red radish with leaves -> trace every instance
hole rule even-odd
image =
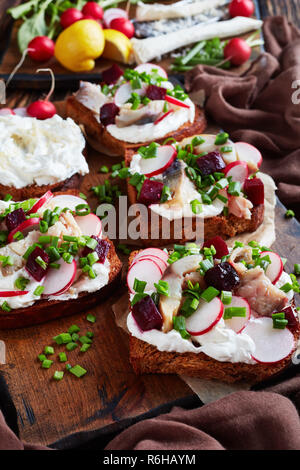
[[[126,18],[124,19],[128,20],[128,15],[126,11],[122,9],[118,8],[110,8],[106,10],[105,9],[103,16],[103,20],[105,24],[106,27],[109,28],[111,27],[111,23],[114,19],[119,18]]]
[[[63,12],[60,19],[61,26],[65,29],[70,26],[74,23],[78,21],[83,19],[84,15],[81,11],[75,8],[69,8]]]
[[[88,2],[83,6],[82,11],[83,15],[92,17],[93,18],[97,20],[101,20],[103,17],[103,10],[101,6],[96,2],[91,2]]]
[[[229,12],[231,17],[241,16],[248,17],[252,16],[254,12],[255,9],[254,4],[252,0],[232,0],[229,6]]]
[[[54,55],[55,44],[53,40],[46,36],[37,36],[29,42],[28,47],[28,54],[31,59],[35,61],[40,62],[47,61],[53,57]]]
[[[135,30],[133,23],[129,20],[124,18],[114,18],[110,23],[110,28],[118,31],[122,33],[130,39],[134,36]]]
[[[38,118],[36,119],[43,120],[48,119],[53,117],[56,113],[56,107],[49,100],[54,90],[55,84],[55,78],[53,73],[51,69],[38,69],[37,72],[38,73],[42,71],[50,72],[52,80],[51,88],[48,94],[44,100],[39,100],[32,103],[27,107],[27,114],[31,117]]]

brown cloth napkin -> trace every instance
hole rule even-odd
[[[186,75],[186,81],[185,85],[188,92],[196,92],[204,89],[207,100],[205,107],[208,115],[224,129],[228,131],[234,141],[245,141],[254,145],[260,149],[264,158],[262,170],[271,175],[275,180],[279,188],[278,194],[283,203],[288,205],[300,203],[300,104],[293,103],[292,98],[300,100],[296,85],[300,91],[300,31],[288,22],[285,17],[276,16],[267,18],[264,22],[263,29],[266,52],[262,53],[246,72],[241,76],[209,66],[197,66]]]
[[[152,419],[143,420],[128,428],[112,440],[104,450],[119,450],[300,450],[300,422],[298,412],[300,408],[300,375],[291,379],[262,391],[243,391],[234,393],[215,402],[208,404],[196,409],[188,410],[176,407],[172,409],[170,413],[162,415]],[[8,427],[0,412],[0,450],[47,450],[43,446],[23,444]],[[101,439],[98,446],[101,450]]]

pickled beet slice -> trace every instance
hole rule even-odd
[[[254,206],[265,203],[264,202],[264,185],[261,179],[259,178],[255,178],[251,179],[246,179],[244,185],[244,191],[246,194],[248,198],[252,203]]]
[[[46,274],[50,260],[50,259],[47,253],[39,247],[36,247],[29,256],[25,267],[28,273],[38,282],[42,280]],[[47,264],[47,268],[43,269],[36,261],[36,257],[41,257],[43,261]]]
[[[203,176],[207,176],[215,172],[219,172],[223,170],[226,166],[226,165],[220,153],[216,151],[208,153],[208,154],[198,158],[196,162]]]
[[[107,69],[102,72],[102,79],[107,85],[115,83],[123,74],[123,72],[122,70],[117,64],[113,64],[110,68]]]
[[[166,95],[166,90],[165,88],[154,85],[150,85],[147,87],[146,94],[146,95],[149,99],[154,100],[164,100]]]
[[[20,224],[26,220],[26,216],[24,210],[20,208],[13,211],[6,216],[5,221],[8,231],[11,231],[18,227]]]
[[[115,103],[106,103],[101,107],[100,112],[100,119],[101,123],[105,126],[116,123],[115,122],[115,118],[118,114],[120,109]]]
[[[288,325],[287,325],[291,331],[294,331],[298,329],[299,328],[299,324],[297,319],[295,316],[292,306],[288,306],[277,312],[273,312],[275,313],[279,313],[283,312],[285,314],[285,318],[288,322]]]
[[[140,193],[138,200],[141,204],[149,205],[152,204],[159,203],[161,199],[164,184],[161,182],[148,179],[147,178],[144,182],[142,187]]]
[[[132,308],[132,315],[139,327],[143,331],[147,331],[152,329],[156,329],[161,330],[163,323],[163,319],[161,314],[157,308],[154,302],[150,296],[146,296],[134,304]]]
[[[204,276],[205,281],[208,286],[212,286],[216,288],[216,289],[220,291],[224,290],[227,291],[231,291],[239,285],[240,280],[239,276],[237,272],[231,264],[227,262],[223,262],[218,264],[212,268],[207,271]]]
[[[98,262],[103,264],[104,263],[108,253],[110,245],[106,240],[101,239],[94,235],[91,238],[95,239],[97,241],[97,245],[94,250],[86,246],[84,249],[82,254],[85,258],[89,253],[96,252],[99,258]]]
[[[225,241],[219,236],[216,236],[204,242],[203,247],[211,248],[209,247],[213,246],[216,250],[216,255],[215,253],[214,258],[220,259],[224,256],[227,256],[229,253],[228,247]]]

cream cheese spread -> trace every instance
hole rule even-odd
[[[79,126],[71,119],[63,119],[57,115],[45,120],[39,120],[29,117],[25,118],[17,116],[0,116],[0,180],[2,185],[20,188],[35,184],[40,185],[49,185],[66,180],[77,173],[83,175],[89,172],[88,166],[83,153],[85,146],[85,140]]]

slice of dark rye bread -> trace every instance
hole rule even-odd
[[[5,329],[22,328],[47,322],[59,318],[75,314],[93,307],[106,299],[111,295],[115,293],[121,278],[122,263],[116,253],[114,245],[112,241],[106,238],[110,245],[107,257],[110,263],[110,267],[109,280],[108,284],[96,292],[88,293],[83,292],[79,294],[77,299],[72,299],[64,301],[58,300],[39,300],[31,306],[24,308],[12,310],[8,312],[0,310],[0,330]],[[64,194],[69,194],[79,196],[79,190],[70,190],[56,193],[57,195]]]
[[[220,215],[204,219],[204,241],[218,235],[225,239],[230,238],[242,233],[249,232],[254,232],[263,223],[264,217],[264,203],[251,208],[251,219],[242,219],[230,213],[228,216]],[[174,221],[170,221],[170,237],[164,238],[163,221],[163,217],[155,215],[155,223],[158,224],[158,238],[151,237],[151,216],[152,212],[148,208],[148,220],[144,223],[141,216],[140,230],[142,243],[146,246],[158,247],[176,243],[183,243],[194,240],[196,228],[197,218],[193,216],[191,224],[187,224],[185,229],[182,221],[182,238],[176,238],[176,225]],[[137,192],[135,187],[129,184],[129,180],[127,178],[127,191],[130,204],[132,205],[137,203]],[[125,153],[125,165],[129,167],[134,151],[130,150]]]
[[[116,139],[107,131],[105,126],[98,122],[93,112],[77,100],[75,96],[69,96],[66,102],[66,115],[74,120],[78,125],[83,125],[87,136],[92,146],[98,146],[96,147],[109,155],[115,156],[119,155],[124,156],[127,149],[137,149],[143,145],[148,145],[152,142],[142,142],[135,144],[130,143]],[[179,141],[190,136],[203,133],[207,123],[205,118],[204,111],[200,109],[196,106],[195,118],[193,123],[186,123],[176,130],[166,134],[163,138],[155,140],[159,143],[161,143],[167,138],[171,137]]]
[[[252,383],[257,383],[266,379],[273,375],[278,373],[290,365],[293,352],[286,358],[279,362],[272,364],[268,364],[258,363],[254,364],[223,362],[218,361],[201,352],[200,354],[191,353],[164,352],[160,351],[154,346],[130,335],[130,362],[136,374],[177,374],[206,379],[213,379],[228,383],[232,383],[240,381],[244,381]],[[300,326],[293,332],[295,341],[295,349],[300,336]],[[131,253],[129,260],[129,267],[134,257],[139,252],[137,251]]]
[[[20,201],[31,198],[36,198],[40,197],[48,191],[56,192],[59,191],[65,191],[73,189],[79,188],[83,180],[83,176],[77,173],[67,179],[53,184],[40,186],[35,184],[23,187],[24,188],[15,188],[11,186],[7,186],[0,184],[0,198],[3,198],[5,195],[10,194],[14,201]]]

